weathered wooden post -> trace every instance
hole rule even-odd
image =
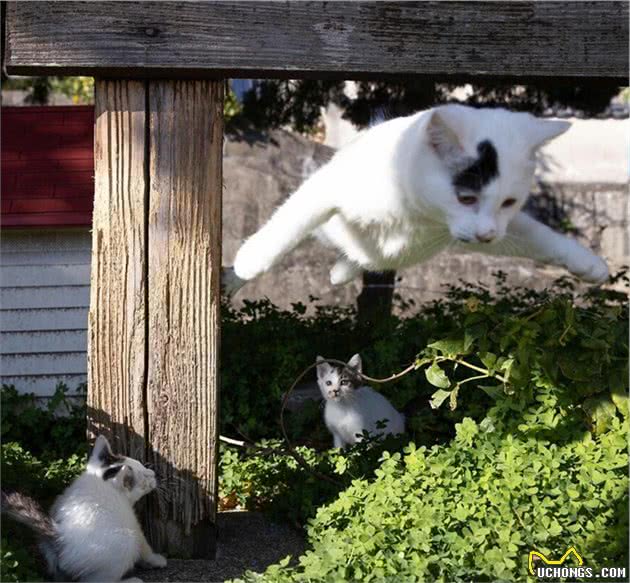
[[[219,81],[100,81],[96,83],[95,175],[96,179],[88,365],[89,385],[88,400],[90,433],[108,433],[120,450],[151,463],[166,486],[166,495],[150,503],[151,518],[146,528],[154,547],[179,556],[210,556],[214,551],[214,529],[217,481],[216,456],[221,239],[221,175],[223,82]]]
[[[91,300],[89,327],[89,432],[110,434],[118,448],[152,464],[166,487],[166,496],[150,504],[152,519],[146,523],[153,546],[179,556],[210,556],[214,551],[214,529],[217,484],[216,457],[221,239],[221,162],[223,127],[223,83],[219,81],[100,81],[96,82],[96,192],[94,213]]]
[[[153,543],[180,556],[214,555],[217,472],[220,309],[222,157],[223,125],[223,81],[150,81],[148,94],[149,130],[148,279],[147,429],[151,450],[149,456],[159,475],[168,477],[168,500],[158,514],[159,520],[148,522]]]

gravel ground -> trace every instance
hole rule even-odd
[[[238,577],[248,570],[261,572],[270,564],[277,562],[290,554],[296,557],[305,550],[305,541],[302,533],[287,525],[274,523],[260,513],[234,511],[218,513],[218,544],[216,560],[169,560],[166,568],[162,569],[138,571],[135,575],[145,581],[164,582],[178,581],[216,583]]]

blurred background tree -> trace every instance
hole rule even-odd
[[[3,91],[17,90],[26,92],[24,100],[27,104],[38,105],[45,105],[49,103],[53,94],[61,94],[67,97],[75,104],[88,104],[94,102],[94,79],[90,77],[14,77],[3,80]]]
[[[546,113],[573,115],[580,117],[592,117],[606,112],[613,97],[620,94],[621,88],[615,83],[601,81],[584,86],[549,81],[528,85],[518,85],[503,83],[491,83],[468,85],[464,96],[461,91],[463,84],[447,83],[415,79],[403,81],[356,81],[350,97],[345,81],[315,80],[259,80],[237,100],[232,90],[227,93],[225,112],[229,122],[240,125],[251,125],[260,130],[282,127],[289,127],[301,133],[310,133],[316,128],[321,116],[321,109],[333,102],[342,109],[345,118],[359,127],[364,127],[376,118],[403,115],[438,104],[457,101],[476,106],[504,106],[514,110],[527,111],[540,115]],[[4,79],[3,90],[20,90],[26,92],[25,103],[41,105],[49,103],[53,94],[62,94],[76,104],[92,103],[94,98],[94,82],[92,77],[17,77]]]
[[[242,110],[237,118],[252,124],[259,129],[287,126],[301,132],[307,132],[313,128],[319,119],[322,107],[335,102],[344,112],[344,117],[359,127],[367,126],[376,116],[393,117],[403,115],[438,104],[457,101],[476,106],[501,106],[520,111],[527,111],[540,115],[550,110],[580,117],[591,117],[605,113],[613,97],[619,94],[621,89],[617,84],[603,81],[585,86],[548,82],[529,85],[519,85],[500,83],[477,84],[468,86],[465,99],[454,99],[453,94],[462,84],[432,82],[424,80],[394,81],[357,81],[355,87],[356,97],[348,97],[345,81],[293,80],[260,80],[244,95]]]

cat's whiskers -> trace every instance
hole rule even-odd
[[[432,252],[450,239],[450,233],[446,232],[445,233],[433,240],[427,247],[423,249],[419,256],[424,258],[429,257]],[[448,243],[452,243],[452,239],[451,241]]]

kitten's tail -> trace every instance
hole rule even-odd
[[[6,493],[2,490],[0,498],[0,509],[2,513],[27,526],[43,539],[51,539],[55,537],[56,533],[55,525],[52,519],[46,514],[38,503],[33,499],[17,492]]]

